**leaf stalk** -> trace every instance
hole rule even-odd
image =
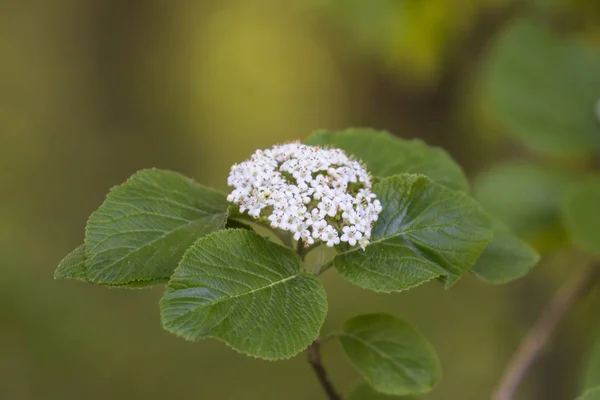
[[[592,264],[579,273],[573,276],[558,290],[542,312],[538,319],[509,362],[492,397],[493,400],[512,400],[519,385],[533,362],[547,343],[551,335],[558,324],[575,303],[589,291],[596,279],[600,265]]]
[[[342,396],[337,392],[332,383],[322,363],[322,359],[321,355],[320,348],[321,343],[318,337],[307,349],[308,360],[314,371],[323,389],[327,395],[329,400],[343,400]]]

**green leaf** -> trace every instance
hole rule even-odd
[[[485,90],[488,104],[494,116],[506,126],[508,132],[532,149],[554,156],[591,156],[600,149],[600,126],[594,111],[600,92],[600,52],[573,38],[559,36],[541,22],[519,19],[513,22],[499,38],[488,59],[489,64],[485,74]]]
[[[583,375],[581,391],[585,391],[596,387],[600,387],[600,337],[598,337],[592,346],[587,357],[585,368]]]
[[[59,264],[54,274],[54,279],[72,279],[86,281],[85,268],[85,247],[83,244],[79,246],[66,256],[63,259]]]
[[[437,147],[430,147],[419,139],[407,140],[396,137],[387,132],[364,128],[360,129],[356,128],[339,132],[323,131],[314,132],[304,142],[310,145],[329,145],[343,150],[349,154],[353,154],[367,164],[368,171],[378,180],[397,174],[404,173],[424,174],[434,181],[456,190],[469,191],[469,183],[462,169],[445,150]]]
[[[318,279],[302,270],[299,258],[292,250],[273,243],[253,232],[246,230],[223,230],[200,239],[187,251],[168,284],[166,293],[160,303],[162,323],[165,329],[189,340],[212,338],[220,339],[236,350],[249,355],[271,360],[288,358],[307,348],[317,336],[327,313],[326,295],[323,286]]]
[[[131,281],[126,283],[120,284],[102,284],[102,286],[106,286],[110,288],[129,289],[143,289],[150,288],[165,284],[169,281],[169,278],[155,278],[157,279],[147,280]]]
[[[560,212],[564,194],[568,187],[577,177],[568,172],[528,162],[512,162],[496,166],[477,177],[474,184],[474,195],[488,212],[499,219],[514,233],[528,241],[535,241],[542,237],[547,237],[549,233],[557,232],[558,238],[552,241],[558,242],[565,239],[560,216]]]
[[[587,390],[580,396],[575,399],[578,400],[600,400],[600,386],[598,386]]]
[[[85,262],[85,245],[82,244],[70,253],[61,261],[54,274],[55,279],[73,279],[88,282],[86,275]],[[144,281],[132,281],[121,284],[101,284],[102,286],[106,286],[112,288],[137,289],[147,288],[159,285],[168,282],[168,279],[159,279]]]
[[[491,221],[476,201],[464,194],[447,188],[421,175],[402,174],[387,178],[374,186],[374,191],[384,207],[372,230],[371,242],[364,251],[355,247],[334,257],[334,265],[342,276],[358,286],[380,292],[388,292],[405,290],[437,277],[444,279],[448,288],[455,283],[463,273],[469,270],[492,239],[493,234]]]
[[[494,236],[492,241],[486,248],[472,269],[473,273],[484,281],[489,283],[496,284],[506,283],[521,277],[528,273],[538,262],[540,258],[536,251],[509,231],[505,226],[497,221],[494,221]]]
[[[223,194],[198,184],[175,172],[152,169],[140,171],[134,175],[123,185],[113,188],[100,208],[90,216],[86,229],[86,259],[87,279],[94,283],[114,285],[123,285],[132,282],[148,281],[153,282],[167,280],[185,251],[197,238],[224,227],[227,217],[228,204]]]
[[[374,389],[366,382],[362,382],[353,389],[349,395],[348,400],[410,400],[417,400],[421,397],[411,395],[405,396],[400,396],[390,395],[378,392]]]
[[[386,314],[370,314],[354,317],[347,321],[338,336],[345,353],[370,385],[379,392],[394,395],[409,395],[429,392],[441,377],[441,367],[435,351],[423,335],[418,332],[409,324],[393,316]]]
[[[564,209],[565,222],[568,230],[573,240],[581,249],[594,255],[600,257],[600,214],[597,209],[600,205],[600,177],[594,177],[574,186],[570,192],[566,197],[566,203]]]

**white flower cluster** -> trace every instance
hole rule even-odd
[[[330,247],[345,242],[353,246],[358,243],[363,249],[369,244],[372,227],[382,209],[380,202],[371,190],[371,177],[359,161],[349,158],[341,149],[326,149],[293,142],[262,151],[258,150],[246,161],[232,166],[228,179],[228,185],[235,188],[227,199],[239,206],[241,212],[246,212],[255,219],[268,219],[271,227],[293,232],[295,240],[301,240],[306,247],[320,240]]]

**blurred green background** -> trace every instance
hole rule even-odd
[[[0,355],[0,399],[325,399],[302,353],[293,360],[275,363],[246,358],[214,340],[190,344],[161,330],[157,303],[164,289],[132,291],[102,288],[71,281],[53,281],[52,274],[61,258],[82,242],[86,217],[100,205],[109,187],[120,183],[137,170],[150,167],[173,169],[224,191],[229,166],[262,147],[292,139],[301,139],[317,128],[341,129],[355,125],[386,129],[402,137],[421,137],[431,144],[445,147],[473,177],[502,159],[535,157],[507,137],[482,104],[480,67],[492,43],[514,16],[527,11],[550,21],[560,29],[573,29],[589,42],[600,46],[600,10],[595,0],[516,2],[505,0],[289,0],[200,0],[125,2],[118,0],[0,0]],[[553,251],[528,277],[504,286],[489,286],[468,275],[448,292],[437,281],[404,293],[377,295],[347,284],[332,270],[325,275],[330,312],[323,332],[337,329],[346,318],[358,313],[386,311],[412,322],[429,338],[442,358],[443,380],[427,399],[488,399],[503,367],[547,299],[565,277],[581,266],[569,250]],[[550,347],[534,365],[524,382],[519,399],[569,399],[577,393],[578,376],[594,324],[589,317],[600,294],[593,292],[561,324]],[[334,342],[324,347],[325,361],[337,386],[346,391],[360,379]]]

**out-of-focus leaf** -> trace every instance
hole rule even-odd
[[[600,400],[600,386],[598,386],[587,390],[580,396],[575,399],[578,400]]]
[[[565,211],[565,220],[566,226],[574,242],[585,251],[600,257],[600,177],[594,177],[578,184],[572,187],[566,198]]]
[[[369,384],[365,382],[361,382],[351,391],[348,397],[348,400],[417,400],[421,398],[413,395],[403,396],[390,395],[379,392],[372,388]]]
[[[492,222],[477,202],[465,194],[448,188],[422,175],[402,174],[385,179],[374,186],[374,191],[384,207],[372,230],[371,242],[364,251],[356,247],[337,255],[334,259],[334,266],[344,278],[361,287],[381,292],[388,292],[406,290],[438,277],[444,278],[447,288],[455,283],[463,273],[469,270],[492,239]]]
[[[588,354],[584,371],[582,379],[581,390],[583,392],[592,389],[596,387],[600,387],[600,337],[598,337],[595,342],[592,346]]]
[[[404,81],[409,80],[413,83],[432,84],[437,80],[444,66],[444,58],[448,55],[447,46],[455,44],[464,34],[464,27],[469,25],[478,14],[482,4],[480,0],[458,0],[450,2],[445,0],[411,1],[385,0],[370,1],[356,0],[310,0],[314,7],[322,9],[328,13],[331,21],[341,26],[344,32],[344,38],[349,42],[355,42],[363,53],[379,58],[383,62],[381,66]]]
[[[220,339],[236,350],[249,355],[270,360],[290,358],[306,348],[316,339],[327,312],[326,293],[320,281],[314,276],[303,271],[298,257],[292,250],[273,243],[253,232],[241,229],[227,229],[199,239],[185,254],[170,280],[165,294],[160,303],[162,323],[165,329],[188,340],[197,340],[210,337]]]
[[[402,173],[422,174],[437,182],[456,190],[469,191],[469,183],[462,169],[444,149],[429,146],[419,139],[407,140],[396,137],[387,132],[364,128],[355,128],[339,132],[323,131],[314,132],[304,142],[310,145],[329,145],[343,150],[361,159],[367,164],[367,168],[372,175],[379,179]]]
[[[486,282],[494,284],[499,284],[506,283],[521,277],[528,273],[538,262],[540,257],[534,249],[509,231],[502,223],[494,220],[494,236],[492,241],[486,248],[475,264],[471,271],[478,277]]]
[[[394,395],[409,395],[429,392],[441,377],[441,367],[435,351],[424,336],[417,331],[408,323],[388,314],[369,314],[353,317],[345,323],[342,331],[337,334],[345,353],[370,385],[379,392]]]
[[[558,36],[542,23],[519,18],[512,22],[498,39],[489,57],[484,82],[489,106],[493,115],[505,125],[507,131],[530,148],[555,156],[591,156],[600,150],[600,125],[594,112],[594,107],[600,95],[600,52],[572,38]]]
[[[475,197],[480,201],[486,211],[496,217],[518,236],[529,242],[534,242],[549,232],[559,231],[557,238],[549,238],[554,245],[564,242],[564,232],[560,215],[563,198],[567,189],[578,177],[570,173],[553,168],[548,168],[538,164],[523,162],[512,162],[493,167],[477,177],[473,185]]]

